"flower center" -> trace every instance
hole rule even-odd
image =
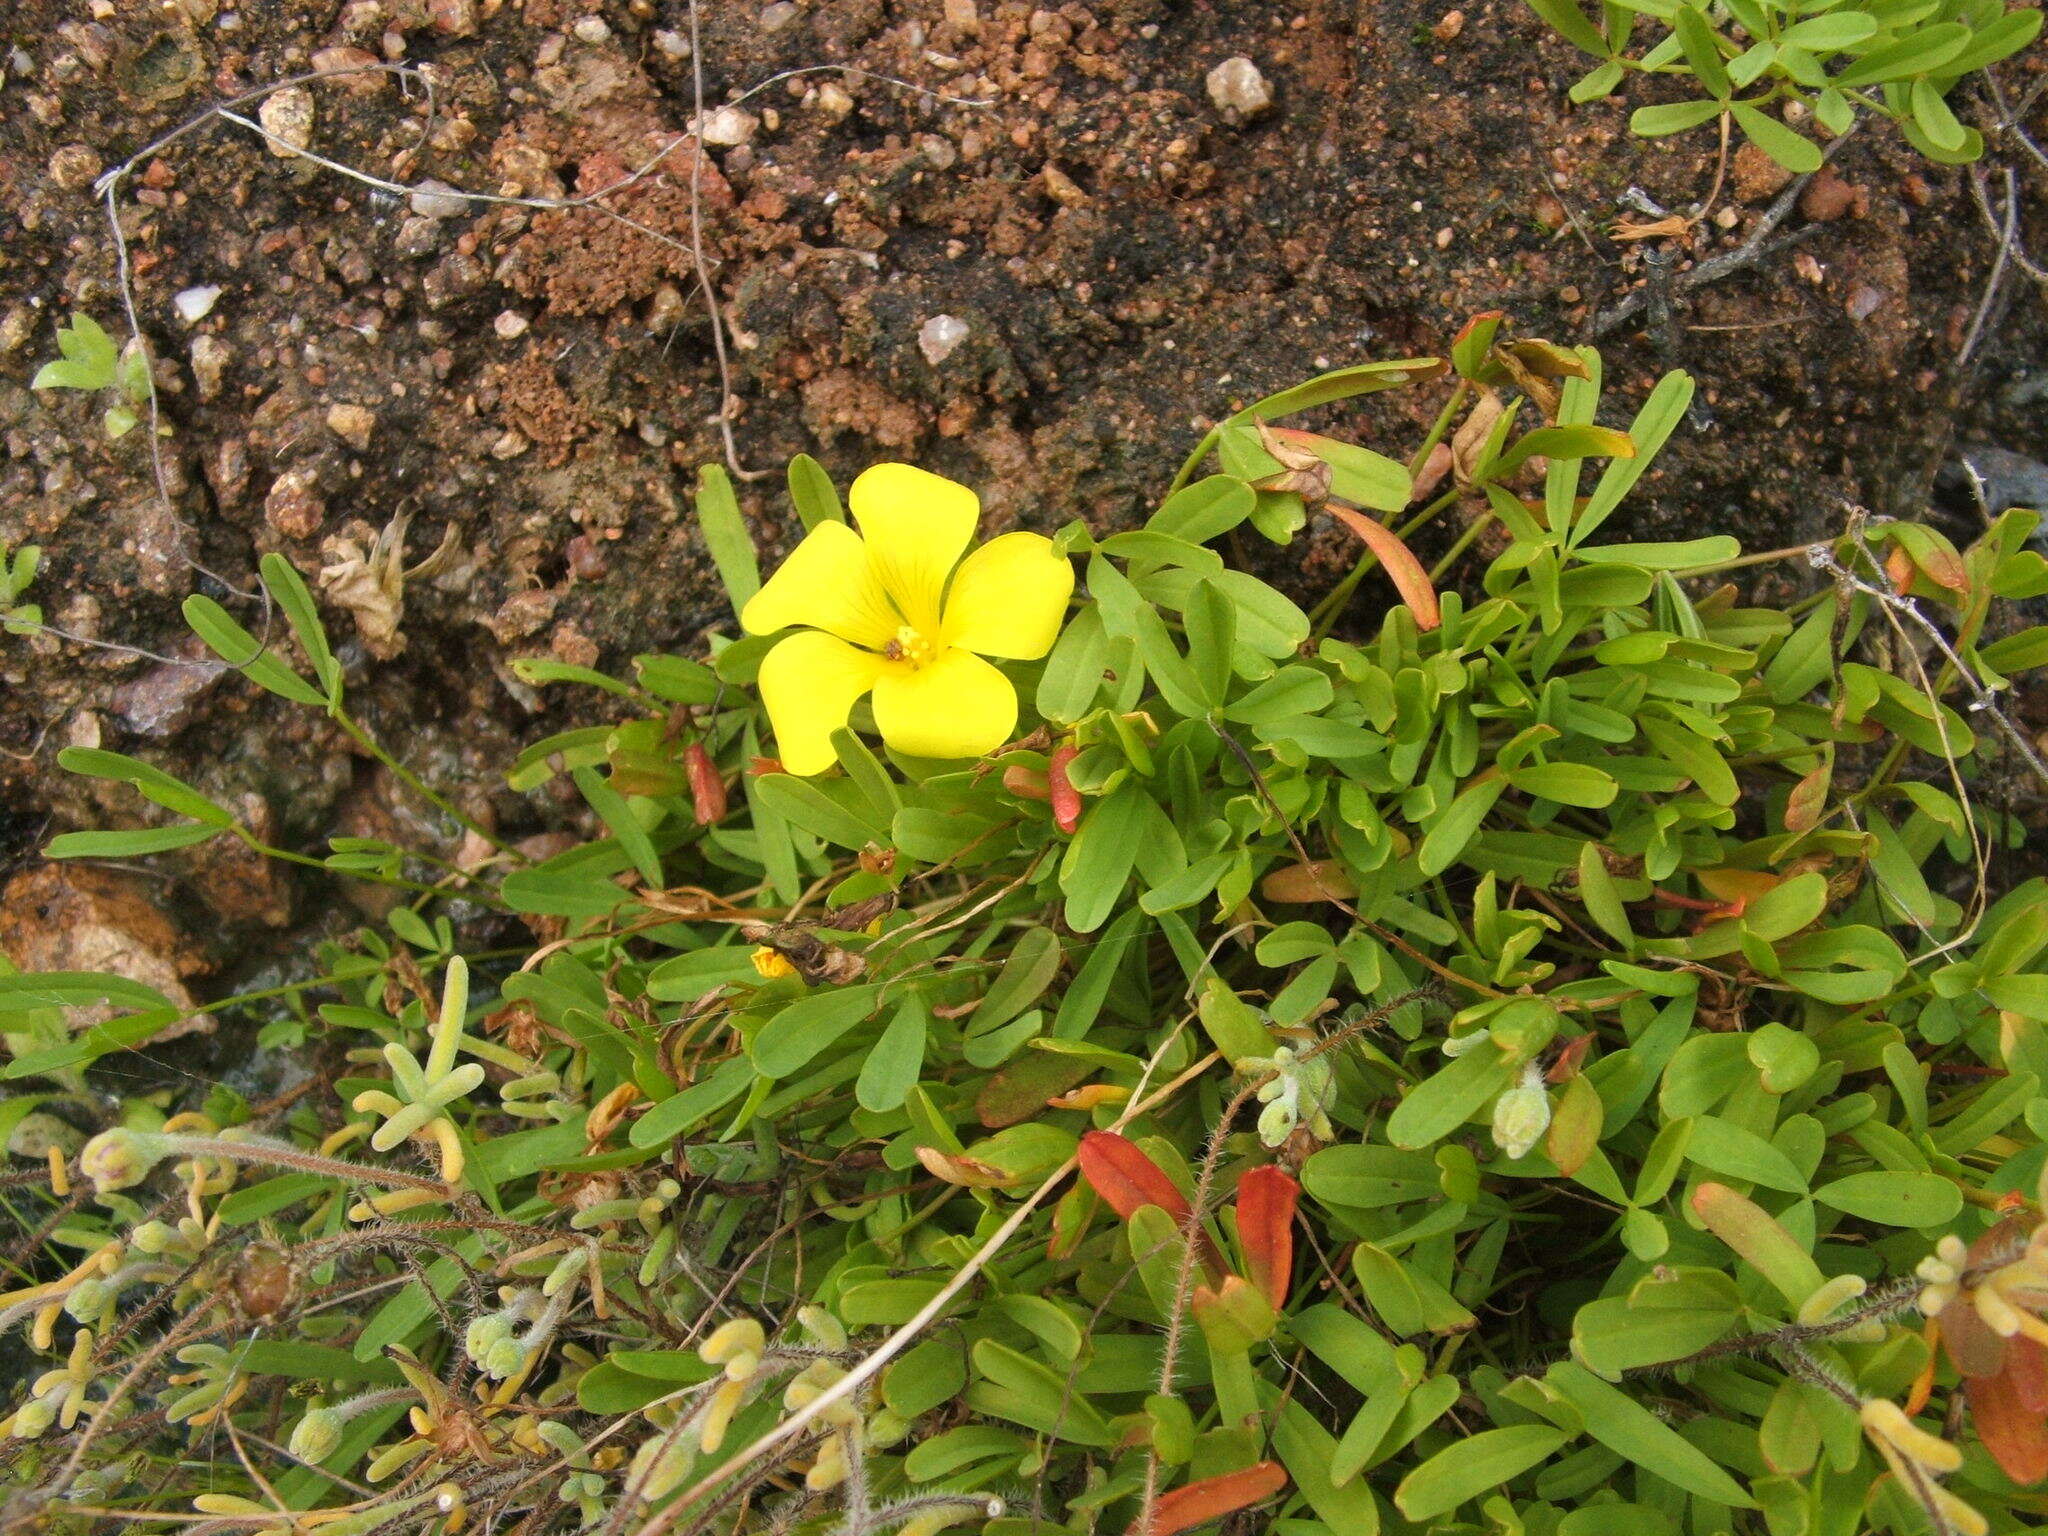
[[[915,627],[906,624],[899,627],[883,650],[887,659],[907,662],[912,668],[922,668],[936,659],[937,647]]]

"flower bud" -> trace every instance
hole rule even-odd
[[[708,1364],[723,1365],[742,1354],[758,1357],[765,1347],[765,1333],[758,1321],[748,1317],[739,1317],[731,1320],[717,1328],[699,1347],[699,1355]]]
[[[92,1182],[97,1193],[104,1195],[142,1183],[162,1155],[161,1139],[123,1128],[115,1128],[98,1134],[89,1140],[79,1155],[80,1172]]]
[[[343,1436],[343,1418],[329,1408],[318,1407],[307,1410],[294,1428],[288,1442],[288,1451],[303,1462],[315,1464],[322,1462],[338,1448]]]
[[[1538,1064],[1531,1062],[1526,1066],[1517,1085],[1501,1093],[1495,1103],[1492,1128],[1493,1141],[1511,1160],[1528,1154],[1548,1129],[1551,1119],[1551,1106]]]

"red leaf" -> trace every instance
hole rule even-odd
[[[1994,1375],[1966,1378],[1965,1389],[1974,1422],[1983,1444],[2004,1472],[2016,1482],[2027,1486],[2048,1479],[2048,1423],[2023,1400],[2020,1386],[2009,1363],[2008,1368]],[[2020,1340],[2008,1341],[2008,1362],[2017,1354],[2010,1346]]]
[[[1178,1225],[1186,1226],[1190,1213],[1189,1202],[1165,1172],[1133,1143],[1115,1132],[1092,1131],[1082,1137],[1078,1157],[1081,1170],[1090,1185],[1126,1221],[1141,1206],[1154,1205],[1166,1211]]]
[[[714,763],[700,742],[691,742],[685,750],[685,762],[692,795],[694,819],[699,826],[713,825],[723,820],[727,811],[727,788]]]
[[[2024,1335],[2008,1341],[2008,1363],[2006,1376],[2014,1385],[2024,1406],[2036,1414],[2048,1414],[2048,1347]]]
[[[1287,1473],[1277,1462],[1264,1461],[1242,1470],[1189,1483],[1162,1496],[1156,1503],[1145,1536],[1175,1536],[1272,1497],[1288,1484]]]
[[[1441,621],[1438,599],[1427,573],[1417,558],[1393,532],[1371,517],[1347,508],[1331,505],[1328,510],[1354,532],[1378,559],[1414,616],[1420,629],[1427,631],[1439,628]]]
[[[1136,1144],[1114,1132],[1092,1131],[1082,1137],[1078,1155],[1081,1172],[1089,1184],[1126,1222],[1137,1209],[1150,1204],[1164,1210],[1183,1232],[1190,1226],[1191,1206],[1178,1187]],[[1197,1224],[1194,1229],[1194,1253],[1213,1280],[1227,1273],[1220,1254],[1210,1236]]]
[[[1078,754],[1078,749],[1071,745],[1063,745],[1054,749],[1048,760],[1047,777],[1054,823],[1060,831],[1071,834],[1077,830],[1081,815],[1081,797],[1070,782],[1068,767]]]
[[[1284,1309],[1292,1271],[1292,1224],[1300,1193],[1298,1181],[1276,1165],[1265,1165],[1248,1170],[1240,1179],[1237,1192],[1238,1233],[1250,1280],[1265,1296],[1277,1312]]]

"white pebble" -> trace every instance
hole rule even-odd
[[[969,335],[969,325],[951,314],[940,314],[926,321],[918,331],[918,344],[926,360],[935,367],[943,363]]]
[[[223,290],[218,286],[196,286],[178,292],[173,299],[174,307],[185,324],[192,325],[204,318],[211,312]]]
[[[412,212],[418,216],[437,219],[462,216],[469,208],[468,199],[444,182],[430,178],[422,181],[416,186],[409,199]]]
[[[499,337],[506,340],[515,339],[527,331],[530,324],[528,317],[515,310],[507,309],[496,316],[493,323],[494,330]]]
[[[611,35],[611,30],[608,24],[600,15],[587,15],[577,20],[572,27],[573,34],[581,42],[593,45],[607,41]]]
[[[700,133],[704,142],[710,146],[733,147],[745,144],[752,138],[758,123],[753,114],[734,106],[723,106],[705,115]]]
[[[1268,109],[1273,101],[1271,87],[1253,60],[1241,55],[1227,59],[1210,71],[1206,78],[1207,90],[1212,103],[1219,112],[1234,113],[1241,119],[1249,119]]]
[[[268,147],[273,154],[283,158],[292,158],[310,142],[315,116],[314,97],[303,87],[295,86],[279,90],[265,99],[258,110],[259,123],[269,136]]]

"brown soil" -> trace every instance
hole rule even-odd
[[[34,598],[69,632],[188,656],[178,600],[248,583],[258,555],[280,549],[305,570],[339,566],[331,614],[359,709],[420,771],[518,835],[567,813],[501,787],[511,752],[590,705],[517,682],[506,663],[533,654],[621,668],[636,651],[691,648],[725,614],[685,494],[692,467],[718,455],[719,373],[692,261],[689,11],[671,0],[13,0],[0,33],[0,544],[44,547]],[[1716,182],[1712,132],[1646,144],[1626,135],[1626,104],[1565,102],[1581,62],[1519,3],[1100,1],[1039,9],[1016,0],[704,0],[701,48],[709,108],[782,71],[809,69],[748,99],[752,141],[708,150],[696,212],[730,325],[733,432],[749,469],[812,451],[843,481],[871,460],[904,456],[979,486],[995,524],[1129,526],[1210,418],[1324,367],[1439,349],[1470,311],[1506,308],[1525,332],[1572,341],[1645,274],[1644,251],[1610,238],[1626,188],[1682,211]],[[2044,439],[2043,307],[2024,278],[2011,284],[1968,371],[1954,365],[1994,256],[1962,172],[1923,165],[1883,126],[1863,130],[1785,228],[1818,225],[1801,245],[1605,342],[1612,396],[1630,403],[1668,366],[1697,374],[1705,407],[1644,484],[1620,536],[1729,531],[1762,548],[1817,534],[1852,500],[1885,512],[1919,510],[1953,441],[2026,449]],[[61,773],[60,746],[96,742],[160,761],[308,848],[335,831],[432,834],[328,725],[219,673],[49,639],[0,641],[0,878],[52,828],[134,823],[136,802]],[[121,331],[113,247],[91,178],[219,100],[315,67],[387,55],[432,68],[437,112],[386,74],[312,85],[314,151],[380,177],[524,196],[588,195],[671,153],[610,203],[653,236],[598,214],[410,201],[271,151],[245,129],[214,121],[140,164],[120,198],[141,320],[161,361],[170,509],[158,499],[142,430],[108,444],[93,401],[27,388],[61,317],[82,310]],[[166,861],[223,946],[325,914],[327,899],[219,855]],[[1662,243],[1677,270],[1741,242],[1781,180],[1751,155],[1737,156],[1697,249]],[[1275,92],[1271,111],[1238,123],[1211,105],[1204,76],[1232,54],[1254,59]],[[1301,594],[1320,592],[1352,556],[1346,534],[1320,523],[1276,564]],[[1397,444],[1438,401],[1420,393],[1334,413],[1334,425]],[[370,575],[377,535],[409,518],[408,563],[449,548],[395,603]],[[742,486],[762,543],[784,548],[797,526],[775,475]],[[966,323],[966,340],[934,363],[918,331],[941,314]],[[218,303],[188,326],[172,296],[217,284]],[[2038,203],[2020,222],[2048,250]]]

